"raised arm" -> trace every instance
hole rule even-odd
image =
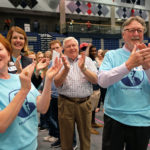
[[[51,67],[51,68],[47,70],[45,80],[44,88],[42,93],[40,97],[39,95],[37,98],[37,111],[43,114],[46,113],[49,107],[51,96],[51,83],[55,75],[58,73],[62,66],[61,60],[57,58],[56,57],[54,66]]]
[[[85,55],[86,54],[82,53],[80,59],[79,57],[78,65],[80,69],[85,76],[88,81],[94,84],[96,84],[98,82],[98,78],[96,73],[94,72],[93,72],[85,67]]]
[[[66,78],[70,69],[70,65],[65,56],[62,56],[62,61],[64,65],[64,67],[61,72],[56,75],[54,79],[54,80],[56,87],[58,87],[62,86],[62,85]]]

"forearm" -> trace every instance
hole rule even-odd
[[[58,87],[62,86],[62,85],[64,82],[68,74],[69,70],[65,69],[64,69],[57,75],[56,76],[54,79],[55,86]]]
[[[99,75],[98,76],[98,83],[101,87],[106,88],[111,85],[119,81],[126,75],[130,72],[129,71],[126,66],[125,63],[121,65],[110,70],[106,71],[100,71]]]
[[[5,131],[11,124],[15,119],[19,112],[21,108],[28,93],[28,91],[24,90],[20,90],[11,102],[4,110],[0,111],[0,133],[6,132]]]
[[[45,81],[44,88],[42,93],[41,96],[40,95],[37,99],[37,111],[43,114],[45,114],[46,113],[48,109],[50,104],[51,94],[51,82],[53,81],[46,78]]]
[[[85,76],[88,81],[94,84],[97,84],[98,80],[97,74],[93,72],[88,69],[84,68],[85,69],[81,70],[82,72]]]

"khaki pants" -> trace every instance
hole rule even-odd
[[[90,137],[91,119],[91,104],[90,97],[87,101],[80,103],[70,101],[66,98],[59,96],[58,101],[58,115],[60,131],[61,146],[62,150],[72,150],[73,138],[75,127],[75,122],[77,125],[77,129],[79,134],[80,144],[80,150],[90,150]]]
[[[92,111],[96,110],[94,109],[97,108],[100,97],[100,93],[101,95],[100,90],[100,89],[93,91],[93,93],[90,97],[91,102],[92,106]]]

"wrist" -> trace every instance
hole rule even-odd
[[[125,64],[127,68],[129,71],[133,68],[131,64],[127,62]]]
[[[25,87],[26,88],[21,87],[20,91],[22,95],[23,97],[23,95],[27,95],[29,92],[31,88],[30,86],[29,88]]]
[[[84,68],[80,71],[84,72],[88,69],[86,67],[82,67]]]

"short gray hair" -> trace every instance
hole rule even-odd
[[[78,41],[76,41],[78,40],[73,37],[68,37],[64,39],[63,42],[63,47],[65,47],[65,45],[66,41],[73,40],[78,44],[76,45],[79,45]]]
[[[146,32],[147,28],[146,30],[146,25],[144,19],[139,16],[133,16],[129,18],[122,24],[122,33],[124,31],[124,27],[129,25],[132,21],[136,21],[140,23],[143,27],[144,28],[144,32]]]

